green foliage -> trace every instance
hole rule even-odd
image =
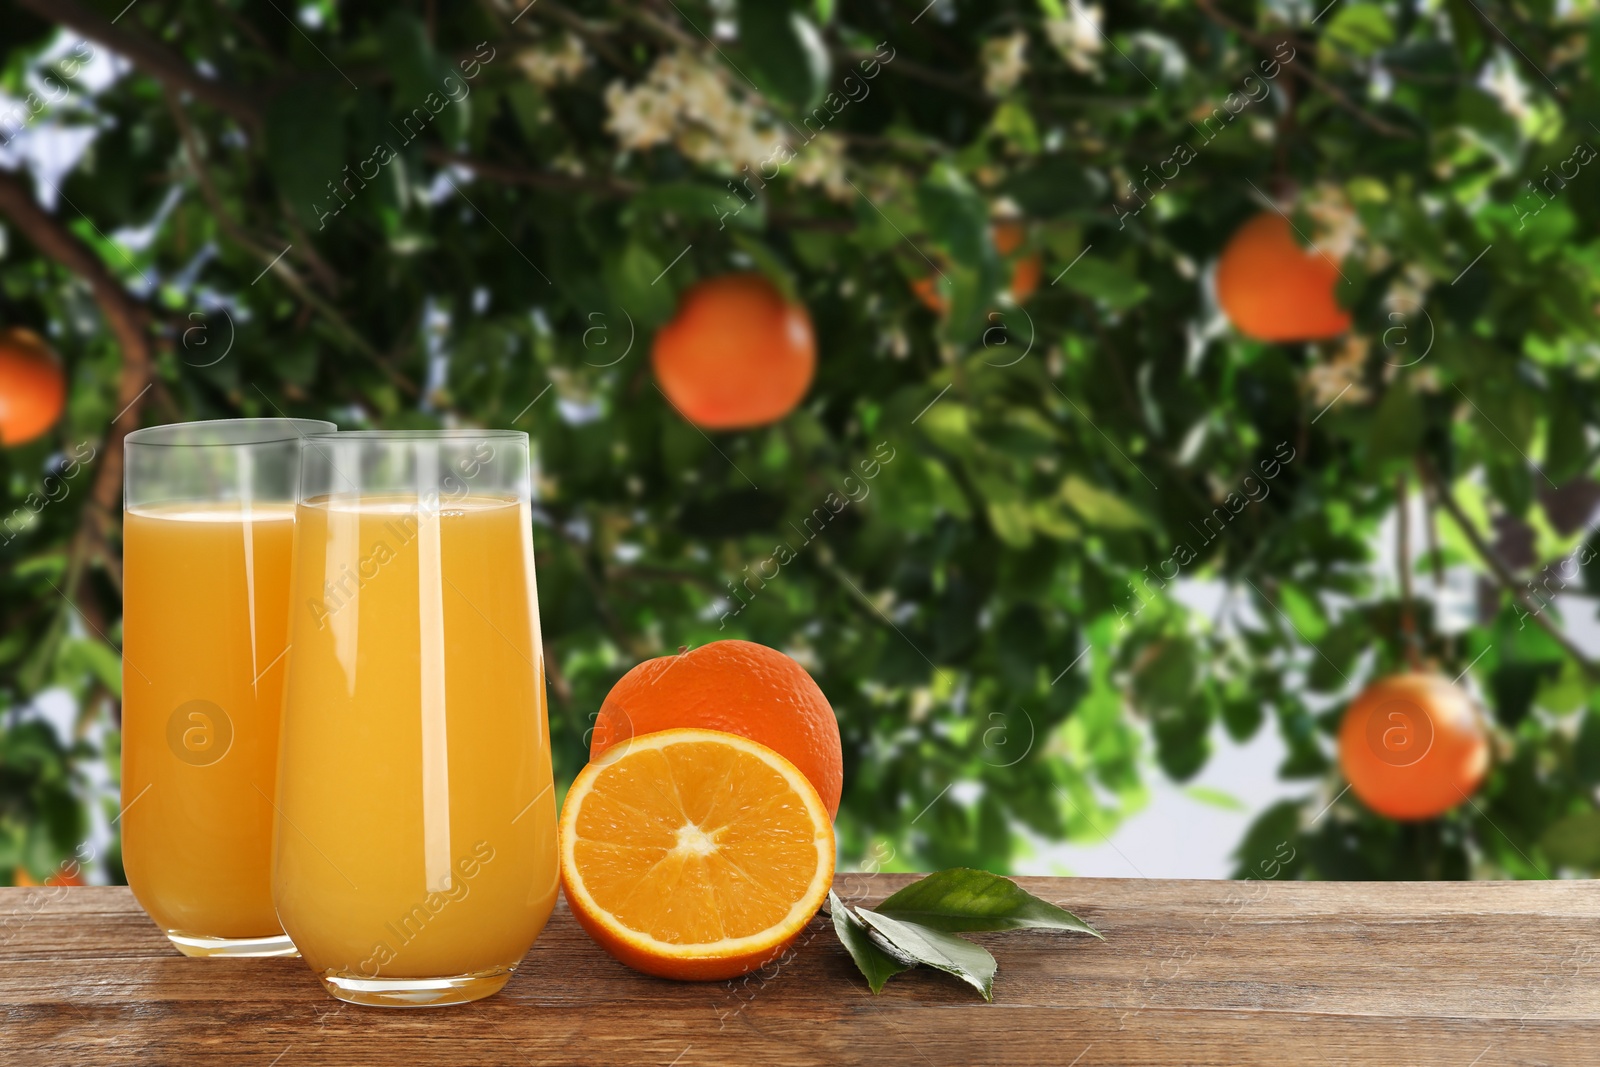
[[[920,963],[958,977],[991,1001],[996,962],[988,950],[954,934],[1011,930],[1048,930],[1084,933],[1104,939],[1093,927],[1056,905],[1028,893],[1012,881],[986,871],[952,867],[908,884],[873,908],[847,906],[830,890],[829,905],[838,937],[857,964],[873,993],[878,993],[890,977]]]
[[[1484,538],[1525,527],[1535,548],[1512,575],[1525,583],[1586,536],[1555,521],[1551,493],[1593,473],[1600,212],[1592,147],[1600,103],[1588,4],[1346,2],[1319,20],[1306,4],[1104,3],[1103,37],[1075,4],[949,0],[924,4],[339,3],[287,8],[179,0],[133,6],[117,21],[233,95],[187,92],[162,69],[133,70],[97,94],[69,75],[70,95],[26,122],[92,133],[53,210],[147,309],[158,379],[136,408],[144,422],[286,413],[360,426],[498,425],[529,430],[540,463],[536,541],[558,779],[576,773],[591,720],[610,684],[641,658],[734,635],[790,650],[811,668],[839,714],[847,764],[839,837],[845,858],[901,867],[1005,867],[1026,847],[1020,834],[1095,841],[1142,802],[1149,759],[1178,780],[1199,772],[1220,729],[1236,740],[1275,728],[1307,800],[1267,811],[1238,856],[1255,877],[1530,877],[1597,869],[1587,836],[1600,774],[1600,688],[1539,625],[1563,620],[1496,587],[1476,618],[1450,628],[1416,605],[1421,654],[1484,693],[1497,729],[1495,769],[1475,802],[1425,826],[1394,826],[1343,794],[1332,743],[1342,705],[1366,680],[1402,665],[1404,612],[1392,576],[1373,574],[1374,540],[1400,477],[1431,470]],[[74,388],[66,416],[48,439],[0,453],[7,526],[0,577],[0,868],[46,873],[84,839],[91,767],[117,754],[42,729],[30,702],[61,686],[80,707],[79,738],[115,718],[116,530],[87,501],[104,453],[40,508],[41,482],[118,414],[119,349],[90,291],[6,223],[0,261],[0,324],[39,328],[63,355]],[[765,272],[810,308],[821,359],[802,407],[774,427],[707,435],[684,423],[651,384],[649,342],[688,284],[733,269]],[[1205,276],[1228,236],[1270,196],[1319,234],[1332,220],[1356,235],[1342,262],[1352,337],[1316,345],[1259,344],[1218,319]],[[80,40],[12,6],[0,15],[0,89],[24,97],[48,47]],[[1014,263],[995,248],[988,222],[1003,208],[1022,211],[1043,280],[1023,308],[1005,296]],[[1234,592],[1228,625],[1186,608],[1174,582],[1220,580]],[[1441,560],[1490,573],[1451,517],[1438,512]],[[930,313],[909,286],[933,276],[949,314]],[[1600,590],[1587,568],[1561,588]]]
[[[1101,936],[1095,929],[1062,908],[1029,894],[1010,880],[985,871],[957,868],[938,872],[902,888],[872,909],[879,913],[928,928],[950,932],[971,932],[1016,929],[1044,929],[1067,930]]]
[[[739,38],[742,52],[749,57],[758,85],[776,99],[801,112],[809,111],[820,103],[828,87],[830,62],[826,46],[814,24],[802,13],[791,9],[786,3],[755,0],[742,0],[738,7]]]
[[[870,928],[830,890],[829,895],[829,908],[837,936],[858,966],[874,994],[879,993],[888,979],[916,965],[908,959],[902,960],[872,938]]]
[[[872,931],[910,960],[947,973],[970,985],[982,994],[985,1000],[992,1000],[992,984],[997,965],[992,955],[983,947],[952,934],[895,919],[869,909],[859,909],[855,913]]]

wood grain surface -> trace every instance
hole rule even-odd
[[[1021,884],[1096,924],[1109,940],[1029,931],[979,936],[1001,962],[991,1005],[945,975],[905,974],[872,997],[822,916],[813,921],[791,963],[733,982],[694,984],[653,979],[622,968],[588,940],[563,905],[502,994],[470,1005],[410,1011],[353,1007],[328,998],[301,960],[196,961],[176,954],[125,888],[0,888],[0,1064],[243,1064],[290,1067],[306,1064],[605,1064],[689,1067],[706,1064],[1121,1065],[1494,1065],[1600,1063],[1600,885],[1576,881],[1501,883],[1296,883],[1020,878]],[[840,875],[839,894],[869,904],[910,880],[908,876]]]

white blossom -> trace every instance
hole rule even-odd
[[[1099,5],[1084,5],[1075,0],[1069,0],[1071,14],[1045,19],[1045,31],[1051,42],[1068,66],[1082,74],[1092,74],[1097,68],[1097,62],[1104,45],[1102,30],[1103,12]]]
[[[981,50],[981,57],[984,69],[983,81],[985,90],[993,96],[1003,96],[1016,87],[1028,70],[1026,55],[1027,39],[1025,31],[1019,30],[1008,36],[995,38],[985,42]]]
[[[517,62],[532,82],[544,89],[575,80],[588,65],[589,56],[581,40],[572,34],[565,34],[560,41],[552,45],[522,52],[517,57]]]
[[[1365,232],[1359,216],[1353,208],[1342,187],[1332,182],[1319,182],[1306,199],[1306,210],[1313,222],[1312,244],[1334,262],[1341,263],[1364,241]]]
[[[1518,74],[1512,61],[1502,52],[1480,79],[1480,86],[1497,99],[1504,111],[1519,123],[1525,122],[1530,116],[1529,88]]]
[[[1389,310],[1404,315],[1413,314],[1422,308],[1424,297],[1433,280],[1432,275],[1420,262],[1407,262],[1391,282],[1385,297],[1385,303]]]
[[[1371,346],[1368,338],[1357,334],[1351,334],[1345,338],[1343,344],[1323,361],[1312,364],[1306,372],[1306,383],[1313,405],[1319,408],[1329,405],[1341,397],[1347,402],[1360,402],[1369,398],[1369,390],[1360,383]]]
[[[842,200],[852,192],[845,178],[843,143],[826,131],[799,142],[792,127],[781,126],[758,95],[737,90],[722,67],[703,61],[692,52],[680,51],[658,57],[642,81],[630,87],[619,81],[610,84],[603,95],[609,111],[606,127],[624,149],[645,149],[669,143],[692,162],[726,174],[758,175],[769,181],[781,170],[802,185],[821,187],[828,195]]]

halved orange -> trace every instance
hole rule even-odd
[[[676,729],[635,737],[585,766],[567,794],[561,817],[561,876],[569,905],[583,929],[620,962],[646,973],[675,979],[716,980],[742,975],[778,957],[818,911],[833,880],[835,844],[829,813],[809,780],[781,754],[738,735],[700,729]]]

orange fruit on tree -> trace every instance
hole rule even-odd
[[[26,868],[19,866],[12,871],[12,884],[19,887],[63,887],[82,886],[88,884],[79,873],[69,873],[59,868],[46,878],[42,883],[35,879]]]
[[[1342,721],[1338,741],[1340,767],[1355,794],[1375,812],[1397,820],[1431,819],[1467,800],[1481,785],[1489,764],[1489,741],[1483,719],[1473,699],[1462,689],[1435,673],[1409,672],[1383,679],[1367,687],[1349,706]]]
[[[700,729],[673,729],[638,737],[586,765],[568,791],[560,817],[561,877],[570,909],[588,934],[620,962],[646,973],[674,979],[719,980],[747,973],[779,957],[820,908],[831,884],[836,850],[830,816],[809,780],[780,754],[736,734]]]
[[[610,690],[597,715],[590,743],[591,761],[628,739],[662,730],[689,727],[731,732],[772,748],[800,769],[819,793],[831,819],[837,813],[843,784],[842,749],[837,721],[826,697],[803,667],[784,653],[757,643],[732,639],[713,642],[692,650],[644,661],[627,672]]]
[[[1009,286],[1010,297],[1018,304],[1025,302],[1037,289],[1042,271],[1042,257],[1034,250],[1015,259]],[[1022,247],[1026,237],[1026,225],[1019,219],[1000,219],[991,224],[990,236],[996,250],[1003,259],[1012,259]],[[929,275],[914,279],[911,283],[912,291],[924,305],[937,314],[944,314],[948,309],[948,301],[939,287],[938,275]]]
[[[1221,308],[1238,331],[1259,341],[1282,342],[1314,340],[1335,337],[1349,329],[1351,317],[1337,302],[1334,289],[1340,280],[1339,267],[1321,252],[1300,246],[1287,219],[1275,212],[1264,212],[1247,221],[1230,239],[1219,260],[1215,276],[1216,295]]]
[[[1037,289],[1042,269],[1042,260],[1039,252],[1032,252],[1015,260],[1009,288],[1013,300],[1020,304],[1029,298]],[[997,251],[1002,257],[1009,258],[1015,255],[1022,246],[1026,236],[1026,228],[1022,221],[1014,219],[996,221],[991,228],[991,236]]]
[[[926,275],[912,280],[910,284],[913,293],[923,305],[936,314],[943,314],[947,309],[948,303],[938,285],[938,278],[934,275]]]
[[[740,429],[770,424],[789,414],[803,398],[814,376],[816,348],[811,318],[805,306],[788,300],[769,280],[757,274],[729,274],[698,282],[685,293],[674,317],[658,331],[653,344],[652,364],[657,382],[670,403],[689,421],[705,429]]]
[[[58,359],[50,348],[36,333],[22,328],[11,328],[0,333],[0,444],[15,445],[25,443],[42,435],[54,425],[63,410],[66,396],[65,378]]]

